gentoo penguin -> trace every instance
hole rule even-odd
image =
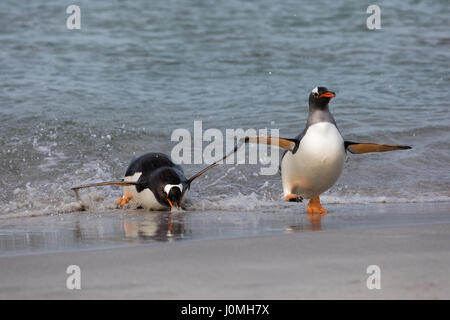
[[[82,188],[112,185],[116,185],[123,186],[123,196],[116,201],[116,204],[121,207],[133,200],[138,207],[154,210],[162,210],[172,208],[170,207],[180,208],[183,200],[193,181],[210,169],[221,163],[230,155],[234,153],[238,147],[220,160],[215,162],[188,179],[185,176],[182,167],[173,163],[170,157],[164,153],[150,152],[133,159],[127,168],[124,179],[116,181],[103,182],[78,186],[73,188],[77,200],[81,201],[77,191]]]
[[[244,143],[260,143],[277,146],[286,150],[282,158],[280,166],[284,196],[287,201],[301,202],[303,198],[310,199],[307,208],[307,213],[317,213],[326,214],[327,212],[321,205],[319,196],[335,184],[341,174],[343,169],[347,151],[356,154],[411,149],[409,146],[351,142],[343,139],[328,106],[330,100],[335,97],[335,93],[324,87],[315,87],[309,95],[309,114],[306,126],[303,132],[293,139],[273,137],[246,137]]]

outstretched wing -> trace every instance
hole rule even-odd
[[[295,152],[295,151],[298,147],[300,140],[296,139],[286,138],[277,137],[265,136],[248,136],[244,138],[244,143],[249,143],[264,144],[278,147],[282,149],[291,151]]]
[[[79,201],[81,202],[81,199],[78,193],[78,190],[84,188],[94,187],[103,186],[113,185],[126,186],[136,185],[139,183],[135,182],[113,181],[110,181],[108,182],[104,182],[82,185],[71,188],[74,192],[75,194],[75,198]],[[83,205],[82,210],[84,210],[84,206]]]
[[[243,142],[239,142],[235,147],[235,148],[221,159],[208,166],[192,176],[193,177],[189,178],[187,182],[189,186],[192,182],[192,181],[199,177],[205,173],[209,170],[218,165],[224,162],[227,158],[233,154],[242,146]]]
[[[212,168],[224,162],[227,158],[233,154],[245,143],[253,143],[270,145],[295,152],[299,144],[299,140],[295,139],[291,139],[275,137],[259,136],[248,136],[240,140],[233,150],[226,155],[221,159],[215,162],[194,175],[188,179],[188,185],[194,180]]]
[[[77,186],[72,188],[71,189],[75,191],[76,190],[83,188],[93,187],[104,186],[112,185],[127,186],[136,185],[139,183],[135,182],[116,181],[110,181],[108,182],[103,182],[90,184]]]
[[[345,141],[344,146],[345,144],[345,149],[347,150],[353,154],[362,154],[374,152],[384,152],[400,150],[405,150],[410,149],[413,147],[402,145],[391,145],[387,144],[367,143],[362,143],[349,141]]]

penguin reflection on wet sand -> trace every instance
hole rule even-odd
[[[186,233],[186,225],[183,219],[185,213],[176,213],[169,211],[159,212],[155,214],[140,214],[139,217],[133,216],[135,217],[128,218],[123,221],[123,229],[126,238],[140,240],[176,241]]]
[[[347,151],[354,154],[361,154],[373,152],[385,152],[389,151],[411,149],[409,146],[380,144],[374,143],[361,143],[344,140],[329,109],[328,103],[336,94],[324,87],[315,87],[309,95],[309,114],[306,126],[303,132],[294,139],[273,137],[245,137],[245,143],[259,143],[276,146],[286,150],[282,158],[280,167],[284,196],[287,201],[301,202],[305,198],[310,200],[307,206],[307,213],[315,213],[326,214],[327,210],[322,207],[319,196],[335,184],[341,174],[343,169]]]
[[[81,201],[77,191],[82,188],[114,185],[118,185],[123,187],[123,196],[115,202],[119,207],[123,207],[132,200],[139,207],[154,210],[161,210],[173,208],[181,208],[182,203],[193,181],[212,168],[223,162],[227,157],[236,151],[237,147],[235,149],[220,160],[215,162],[188,179],[185,176],[182,167],[172,162],[171,158],[167,154],[153,152],[142,155],[131,161],[126,171],[124,179],[116,181],[103,182],[78,186],[73,188],[77,200]]]

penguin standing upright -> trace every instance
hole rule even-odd
[[[382,152],[398,150],[412,149],[408,146],[350,142],[343,139],[328,106],[330,100],[335,97],[335,93],[324,87],[315,87],[309,95],[309,114],[306,127],[302,133],[293,139],[273,137],[245,137],[245,143],[260,143],[277,146],[286,150],[282,158],[280,166],[284,196],[287,201],[301,202],[303,198],[310,199],[307,208],[307,213],[319,213],[326,214],[327,210],[322,207],[319,196],[335,184],[341,174],[343,169],[347,151],[356,154],[360,154],[372,152]]]

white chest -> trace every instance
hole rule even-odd
[[[282,178],[284,194],[292,193],[299,194],[306,198],[316,196],[330,188],[338,179],[342,171],[346,155],[345,154],[344,143],[343,139],[335,125],[327,122],[322,122],[310,126],[301,141],[298,149],[295,154],[288,152],[283,159],[282,164]]]
[[[153,193],[150,189],[145,189],[138,193],[135,186],[125,186],[124,189],[124,193],[130,193],[133,197],[133,201],[138,205],[144,208],[154,210],[159,210],[167,208],[159,203]],[[142,173],[138,172],[131,176],[125,177],[123,181],[137,182]]]

